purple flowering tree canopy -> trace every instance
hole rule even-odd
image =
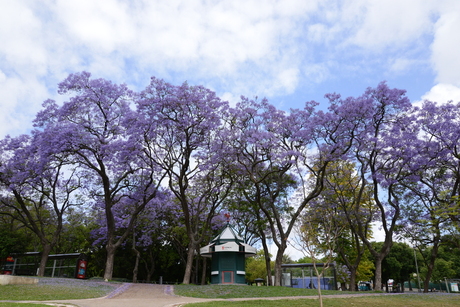
[[[8,137],[0,142],[0,203],[1,209],[0,214],[8,215],[20,222],[37,236],[41,245],[41,258],[38,272],[38,276],[44,276],[46,262],[51,251],[56,245],[63,226],[63,221],[68,210],[72,206],[81,205],[80,189],[81,185],[81,179],[74,166],[69,161],[67,155],[57,153],[50,156],[44,149],[48,145],[49,141],[45,135],[39,131],[34,131],[32,136],[21,135],[15,138]]]
[[[72,157],[72,162],[79,167],[80,176],[84,179],[84,187],[96,204],[103,204],[107,230],[107,258],[104,279],[111,279],[112,275],[115,250],[119,247],[126,238],[134,225],[136,217],[155,196],[164,175],[144,162],[142,146],[138,142],[140,136],[132,134],[131,126],[137,116],[132,108],[136,95],[123,84],[118,85],[103,79],[92,79],[89,73],[84,72],[69,75],[64,81],[60,83],[58,93],[71,96],[60,106],[52,100],[45,101],[43,110],[38,114],[34,124],[48,137],[50,146],[45,149],[50,153],[61,152]],[[127,202],[131,203],[133,209],[128,217],[129,225],[123,234],[116,240],[115,235],[116,224],[115,215],[118,204]]]
[[[137,104],[138,120],[134,128],[142,131],[142,144],[145,157],[151,165],[160,169],[167,174],[169,188],[181,206],[183,222],[188,236],[188,253],[183,283],[190,283],[194,253],[197,248],[210,229],[212,219],[218,213],[224,199],[229,192],[232,183],[225,174],[226,170],[221,158],[222,152],[220,144],[222,138],[219,134],[221,123],[221,116],[227,111],[227,103],[222,101],[211,91],[201,86],[191,86],[186,83],[176,86],[152,77],[151,82],[141,94]]]

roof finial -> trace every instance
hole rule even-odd
[[[227,226],[230,222],[230,216],[232,216],[228,213],[225,213],[224,215],[227,219]]]

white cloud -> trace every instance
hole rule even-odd
[[[37,110],[44,98],[55,95],[55,85],[69,73],[84,70],[90,71],[94,76],[107,78],[117,82],[127,82],[138,88],[145,86],[150,76],[154,75],[174,83],[181,83],[186,80],[213,88],[219,94],[278,97],[294,94],[302,88],[311,90],[331,80],[336,84],[350,75],[359,76],[359,82],[376,71],[384,75],[410,75],[431,60],[439,83],[460,85],[460,61],[455,60],[459,44],[457,30],[460,26],[457,14],[460,10],[458,0],[416,1],[329,0],[325,1],[275,0],[263,5],[258,0],[242,0],[215,2],[196,0],[147,1],[91,0],[72,1],[60,0],[45,0],[38,3],[25,0],[0,0],[0,67],[5,79],[0,84],[0,91],[10,98],[8,104],[19,106],[25,103],[32,106],[31,112]],[[30,93],[37,95],[25,97],[21,94],[19,84]],[[302,97],[298,101],[307,101],[310,97]],[[363,89],[374,84],[364,84]],[[8,102],[0,101],[2,106]]]
[[[408,71],[415,65],[419,65],[423,64],[418,61],[409,58],[405,58],[401,57],[402,58],[395,58],[390,60],[390,71],[394,73],[399,73]]]
[[[330,63],[319,63],[317,64],[311,64],[306,67],[304,71],[304,73],[312,83],[319,83],[323,82],[329,78],[331,77],[329,66],[330,66]]]
[[[92,52],[108,54],[125,45],[130,45],[133,41],[135,34],[135,30],[133,27],[133,21],[128,14],[131,10],[125,2],[120,2],[115,0],[93,1],[89,0],[69,1],[61,0],[56,2],[55,6],[50,7],[57,21],[64,27],[62,33],[68,36],[67,38],[74,41],[76,45],[82,44],[92,50]]]
[[[32,9],[20,1],[11,1],[6,4],[1,5],[0,16],[0,37],[2,42],[0,45],[0,53],[9,65],[19,71],[32,70],[34,74],[44,74],[46,70],[46,63],[47,57],[42,45],[36,43],[42,40],[42,24],[40,20],[34,13]]]
[[[442,14],[436,23],[434,29],[434,40],[431,46],[432,52],[431,61],[432,59],[433,66],[437,74],[437,81],[441,83],[451,83],[457,86],[460,86],[460,62],[458,56],[458,51],[460,48],[460,2],[454,1]]]
[[[220,96],[223,101],[227,101],[233,107],[237,106],[236,105],[240,100],[240,96],[236,96],[233,94],[229,92],[225,92]]]
[[[3,2],[0,14],[0,40],[5,43],[0,45],[0,66],[7,80],[3,84],[19,82],[29,87],[40,85],[43,93],[49,87],[52,95],[57,83],[69,73],[84,70],[90,71],[95,77],[105,77],[117,82],[138,82],[147,83],[149,76],[154,75],[178,83],[192,79],[222,92],[231,91],[234,96],[253,94],[258,96],[292,93],[297,87],[299,80],[299,64],[303,51],[296,46],[301,29],[297,26],[308,14],[317,8],[316,2],[295,0],[273,2],[262,7],[258,1],[207,2],[201,1],[136,1],[129,3],[115,0],[47,1],[37,4],[19,0]],[[11,88],[3,87],[0,91],[10,91],[13,105],[25,104]],[[30,110],[37,110],[41,104],[42,97],[29,96],[27,103],[35,105]],[[223,90],[219,84],[232,88]]]
[[[437,84],[428,92],[422,96],[422,101],[427,100],[440,103],[442,104],[451,101],[455,102],[460,102],[460,87],[450,84]]]
[[[18,77],[9,77],[0,70],[0,121],[3,125],[0,125],[0,136],[4,136],[13,132],[17,134],[26,133],[31,127],[31,123],[42,102],[46,96],[46,90],[42,84],[37,80],[31,79],[24,80]],[[30,103],[29,98],[31,97],[39,97],[43,98],[37,103]]]
[[[354,33],[349,40],[350,43],[375,51],[386,53],[389,49],[401,47],[412,41],[416,40],[425,33],[431,31],[432,22],[431,18],[435,5],[435,1],[428,1],[408,0],[404,1],[396,0],[376,1],[366,0],[360,1],[353,1],[353,5],[347,6],[351,9],[344,8],[347,13],[342,15],[351,22],[355,22]]]
[[[267,82],[262,91],[273,93],[291,92],[295,85],[285,83],[280,85],[278,76],[288,70],[296,69],[301,50],[295,50],[295,40],[299,34],[296,23],[317,7],[316,2],[292,1],[274,2],[263,6],[257,1],[239,1],[212,3],[199,1],[137,2],[129,6],[114,0],[106,1],[80,1],[76,2],[58,1],[52,10],[62,27],[60,34],[74,41],[71,47],[76,48],[76,52],[86,55],[86,59],[73,59],[73,63],[92,62],[105,58],[112,63],[111,72],[106,76],[112,76],[114,71],[126,70],[121,61],[112,61],[118,57],[134,59],[135,64],[142,70],[162,72],[167,76],[172,71],[193,75],[195,79],[208,80],[212,78],[235,78],[250,86],[256,86],[261,83],[252,84],[249,69],[257,74],[262,74]],[[98,70],[93,73],[105,75],[100,63],[89,67]],[[64,52],[72,54],[72,50],[64,50]],[[284,43],[292,47],[287,49]]]

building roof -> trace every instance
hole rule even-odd
[[[200,254],[205,257],[211,257],[212,254],[216,252],[218,253],[223,252],[231,252],[244,253],[247,258],[256,254],[256,249],[248,244],[244,243],[244,241],[228,223],[220,234],[213,239],[208,245],[200,249]]]
[[[239,236],[233,228],[228,224],[227,225],[220,234],[213,239],[210,243],[215,243],[220,244],[228,242],[234,242],[243,243],[244,241],[241,236]]]

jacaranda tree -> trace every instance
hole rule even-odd
[[[69,75],[64,81],[60,83],[58,92],[62,95],[73,95],[60,106],[55,101],[49,100],[45,101],[43,110],[38,113],[35,124],[45,134],[49,141],[49,145],[47,149],[50,153],[61,152],[71,156],[73,164],[78,166],[80,176],[85,179],[83,183],[85,189],[96,205],[101,205],[105,216],[107,231],[106,245],[107,255],[104,279],[112,279],[115,251],[125,240],[133,228],[137,216],[156,195],[161,183],[162,173],[143,162],[142,155],[142,148],[138,141],[139,137],[130,135],[130,127],[136,116],[130,106],[135,98],[134,93],[128,89],[126,85],[118,85],[103,79],[91,79],[89,73],[83,72]],[[116,237],[115,211],[126,203],[130,203],[130,210],[127,217],[128,221],[127,226],[122,234]]]
[[[282,255],[287,247],[287,238],[282,221],[289,215],[292,209],[286,201],[291,189],[297,184],[291,173],[291,169],[294,165],[294,152],[289,152],[289,149],[294,147],[294,143],[288,138],[292,133],[286,126],[286,120],[284,112],[277,110],[264,99],[260,102],[243,97],[240,103],[231,111],[231,115],[227,120],[226,158],[227,162],[233,169],[233,175],[237,184],[237,190],[241,195],[240,201],[246,213],[252,215],[258,226],[257,230],[262,239],[265,239],[265,229],[269,230],[270,236],[278,248],[275,264],[275,285],[280,285]],[[263,240],[267,269],[269,273],[270,260],[266,240]],[[268,224],[262,227],[261,223]]]
[[[417,108],[414,112],[416,119],[415,124],[419,130],[416,156],[417,162],[411,169],[413,176],[403,183],[410,192],[407,196],[407,203],[403,215],[405,219],[403,236],[410,239],[415,246],[423,253],[426,266],[426,271],[424,285],[424,292],[428,292],[430,280],[435,269],[435,265],[441,243],[442,236],[458,228],[458,219],[459,171],[458,162],[460,157],[457,152],[458,143],[460,139],[460,130],[458,105],[451,103],[440,105],[426,100],[421,108]]]
[[[183,284],[189,284],[196,250],[209,233],[214,216],[218,213],[223,201],[229,192],[232,184],[230,177],[226,175],[226,167],[222,162],[222,151],[220,131],[221,125],[221,117],[228,107],[226,102],[221,101],[212,91],[201,86],[191,86],[185,83],[180,86],[175,86],[161,80],[152,77],[151,82],[141,94],[141,98],[137,102],[138,118],[134,129],[138,129],[143,137],[141,141],[145,158],[152,167],[161,169],[167,176],[169,188],[179,204],[181,209],[181,219],[187,233],[188,243],[186,266],[183,280]]]
[[[412,174],[406,170],[414,163],[416,147],[414,145],[416,138],[410,127],[414,119],[406,115],[411,107],[410,101],[405,95],[405,90],[390,89],[384,81],[375,88],[368,88],[364,95],[354,100],[349,107],[355,118],[355,122],[359,124],[354,137],[352,157],[361,178],[362,192],[370,185],[372,189],[372,198],[375,203],[377,211],[377,220],[381,225],[382,230],[385,236],[383,244],[376,249],[371,243],[361,219],[356,219],[361,239],[368,248],[375,260],[375,289],[380,290],[382,285],[381,265],[384,258],[389,252],[393,243],[394,235],[400,221],[405,191],[402,182]]]
[[[47,150],[51,142],[41,131],[34,131],[32,138],[25,135],[14,138],[7,137],[0,143],[0,183],[1,187],[0,202],[0,214],[7,215],[20,222],[37,236],[41,245],[41,258],[37,274],[39,276],[44,276],[48,256],[57,243],[62,230],[65,215],[70,207],[81,204],[81,199],[77,196],[81,185],[81,179],[77,173],[75,167],[71,165],[66,154],[56,153],[50,154]]]
[[[163,237],[157,233],[160,227],[167,227],[169,242],[173,242],[186,263],[183,284],[191,281],[196,253],[202,243],[210,237],[224,208],[252,223],[249,232],[261,238],[269,264],[267,238],[272,239],[277,248],[275,263],[275,285],[280,285],[282,260],[294,226],[304,212],[325,212],[346,233],[348,245],[356,248],[355,262],[347,265],[354,270],[363,252],[358,237],[370,251],[375,261],[375,288],[381,289],[381,263],[392,247],[395,235],[407,221],[421,229],[458,229],[459,214],[460,178],[458,142],[460,138],[459,105],[450,103],[441,106],[427,101],[421,109],[411,112],[412,105],[402,90],[389,88],[385,82],[366,90],[362,96],[343,99],[338,94],[327,94],[328,108],[320,111],[316,102],[308,102],[303,109],[282,111],[263,100],[244,98],[232,109],[213,92],[201,86],[173,85],[154,77],[143,91],[136,93],[123,84],[115,84],[105,79],[93,79],[88,72],[70,74],[59,86],[57,92],[64,97],[62,104],[52,100],[45,101],[34,122],[35,128],[29,136],[7,137],[0,142],[0,162],[1,214],[14,218],[36,234],[46,256],[55,245],[68,209],[75,205],[90,206],[100,215],[97,243],[104,242],[107,253],[104,278],[112,279],[116,250],[129,238],[136,256],[140,255],[138,248],[152,246],[157,250]],[[385,238],[381,245],[371,244],[369,225],[375,221],[380,222]],[[348,250],[337,243],[335,252],[345,254]],[[46,261],[43,257],[38,274],[43,274]],[[438,241],[443,231],[435,233]]]

